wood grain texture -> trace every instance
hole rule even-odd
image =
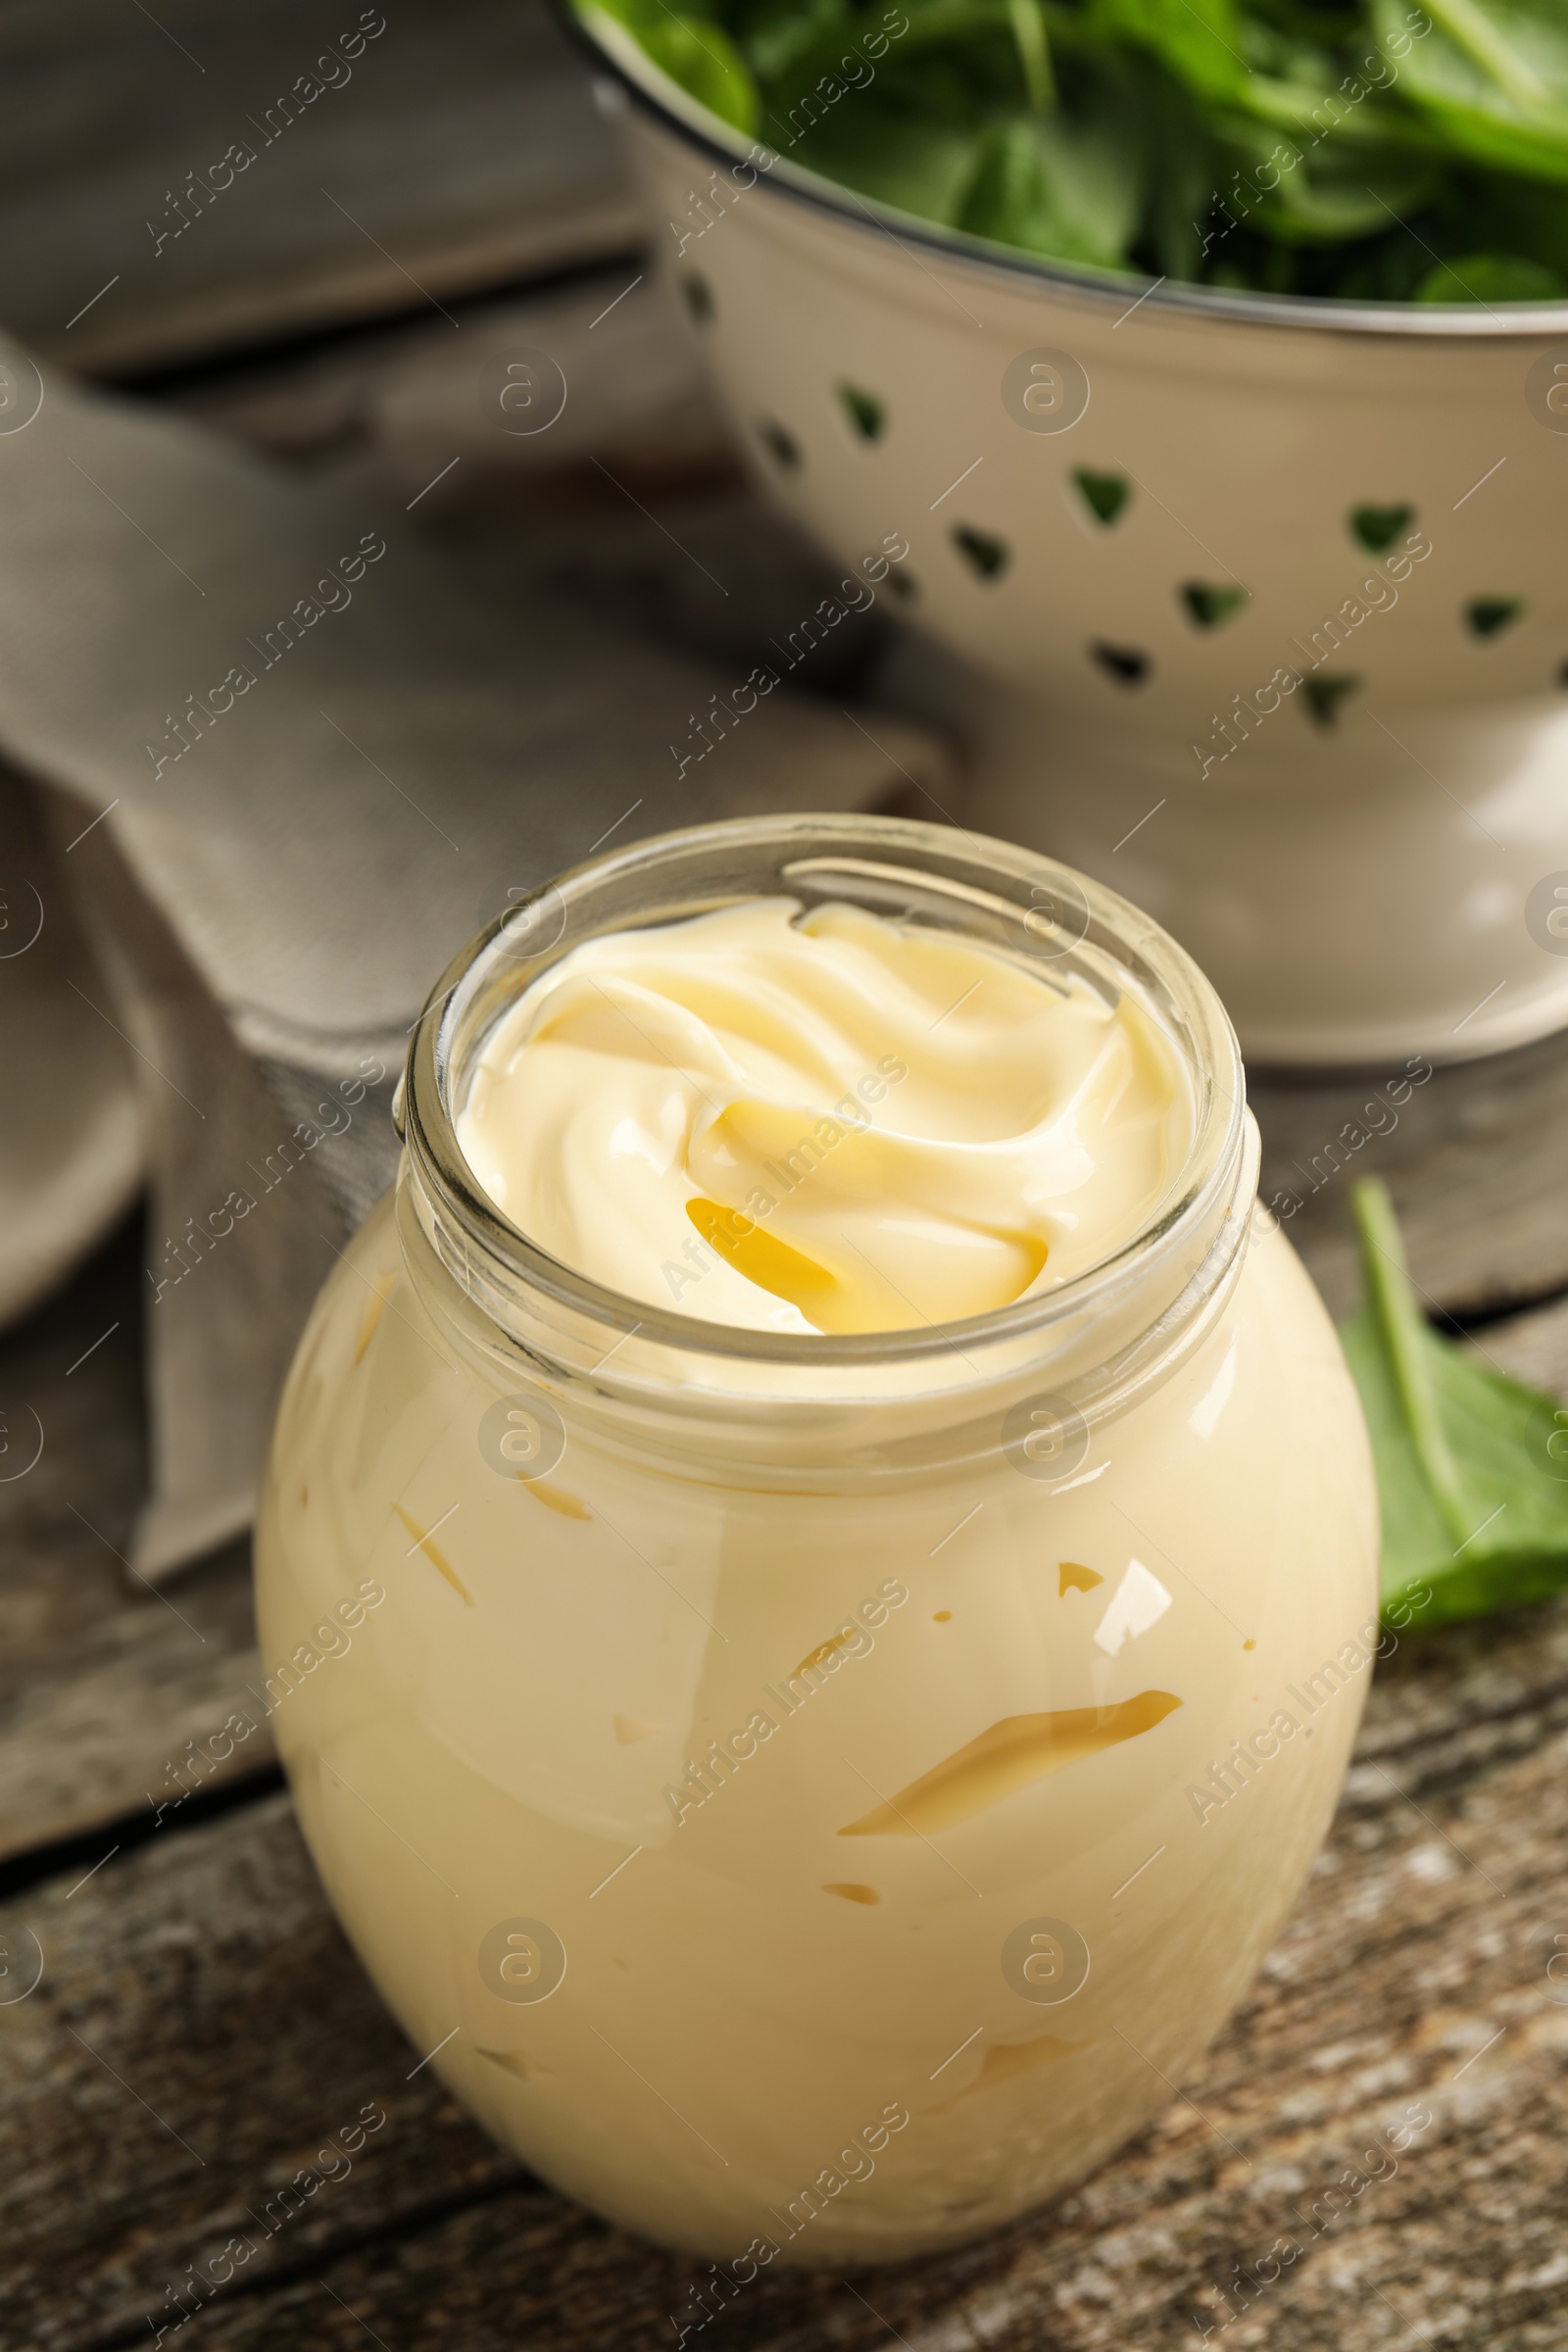
[[[1568,1924],[1561,1884],[1568,1839],[1568,1603],[1516,1627],[1453,1631],[1400,1656],[1374,1688],[1362,1758],[1306,1894],[1244,2006],[1192,2083],[1136,2141],[1058,2208],[955,2256],[857,2277],[762,2278],[703,2332],[720,2345],[873,2347],[895,2331],[917,2352],[1175,2345],[1225,2317],[1223,2291],[1286,2238],[1298,2253],[1233,2322],[1234,2341],[1276,2348],[1484,2341],[1505,2352],[1560,2344],[1568,2304],[1559,2217],[1568,2180],[1568,2009],[1545,1970]],[[0,2115],[0,2180],[17,2339],[49,2352],[97,2352],[146,2339],[175,2286],[235,2239],[255,2250],[203,2306],[195,2339],[208,2346],[347,2345],[368,2328],[388,2346],[638,2352],[670,2343],[699,2268],[628,2240],[529,2181],[466,2122],[388,2021],[330,1921],[281,1796],[210,1827],[167,1836],[68,1897],[60,1884],[31,1891],[0,1923],[13,1950],[35,1934],[46,1957],[42,1984],[0,2012],[8,2089]],[[1515,1690],[1515,1749],[1454,1744],[1497,1725],[1499,1651],[1515,1678],[1550,1646],[1557,1686]],[[1412,2103],[1431,2117],[1391,2168],[1366,2153]],[[325,2149],[366,2107],[387,2117],[346,2169]],[[285,2213],[281,2187],[302,2173],[319,2183]]]
[[[1549,1394],[1568,1396],[1568,1300],[1558,1299],[1553,1303],[1490,1324],[1473,1343],[1482,1355],[1499,1369]]]
[[[617,476],[629,468],[642,484],[690,484],[736,471],[731,433],[700,368],[693,339],[664,282],[641,260],[576,274],[566,283],[457,306],[458,334],[430,315],[372,329],[320,349],[239,364],[159,394],[161,405],[358,493],[370,482],[407,502],[442,465],[461,455],[467,472],[419,503],[418,526],[445,532],[461,517],[474,546],[480,544],[488,513],[466,488],[472,472],[529,485],[535,500],[566,477],[573,503],[592,485],[595,458]],[[481,402],[481,377],[490,364],[523,349],[545,352],[562,370],[567,397],[553,421],[535,432],[509,431],[499,406]],[[488,523],[492,546],[503,546],[518,527],[516,516]]]
[[[760,496],[700,371],[691,334],[666,284],[633,264],[531,294],[461,309],[462,335],[412,321],[317,354],[240,366],[169,394],[165,406],[301,470],[356,507],[409,509],[420,532],[443,545],[500,610],[523,610],[533,596],[717,664],[733,695],[761,663],[799,694],[828,702],[858,760],[885,759],[888,799],[908,791],[927,815],[956,800],[943,748],[880,702],[877,678],[896,636],[888,599],[859,584],[832,633],[803,629],[844,575]],[[480,380],[496,362],[523,350],[546,351],[567,380],[567,403],[550,429],[526,436],[504,431],[479,399]],[[830,768],[815,783],[824,805],[832,805]]]
[[[438,306],[474,289],[582,265],[635,244],[637,229],[614,138],[593,106],[587,70],[535,0],[404,0],[384,11],[348,0],[284,0],[261,13],[202,0],[163,0],[153,12],[104,0],[20,0],[0,13],[0,319],[44,355],[98,371],[131,371],[366,317]],[[361,21],[385,24],[355,58],[340,50]],[[237,143],[255,157],[222,187],[220,162]],[[341,62],[317,70],[336,42]]]
[[[352,1961],[325,1910],[281,1796],[213,1826],[161,1838],[69,1896],[61,1883],[7,1915],[13,1951],[29,1928],[45,1954],[38,1990],[0,2011],[9,2087],[4,2112],[10,2324],[29,2346],[98,2343],[125,2328],[148,2336],[146,2313],[172,2318],[164,2289],[238,2230],[256,2240],[258,2264],[316,2260],[323,2246],[516,2174],[463,2119],[427,2071],[408,2079],[416,2064]],[[335,2179],[277,2203],[281,2190],[369,2101],[387,2117]]]
[[[139,1323],[144,1287],[138,1219],[133,1222],[41,1311],[0,1339],[0,1398],[16,1433],[41,1423],[44,1446],[33,1469],[0,1485],[0,1860],[99,1829],[161,1798],[264,1768],[272,1758],[265,1723],[224,1760],[214,1757],[207,1743],[257,1678],[247,1557],[241,1548],[207,1563],[165,1597],[132,1580],[122,1557],[144,1481]],[[209,1754],[205,1771],[181,1770],[190,1740]]]
[[[176,391],[167,402],[183,416],[299,468],[349,501],[405,510],[502,600],[533,588],[667,645],[732,664],[737,688],[758,662],[781,670],[780,651],[843,574],[759,496],[703,375],[691,332],[663,279],[634,263],[531,294],[462,307],[457,337],[439,322],[408,322],[312,356],[243,366]],[[868,605],[863,604],[789,676],[792,689],[864,702],[894,633],[885,596]],[[544,351],[563,371],[568,395],[557,421],[535,435],[506,432],[479,395],[488,368],[519,351]]]
[[[1357,1176],[1378,1175],[1388,1184],[1404,1232],[1411,1273],[1430,1306],[1462,1316],[1489,1314],[1568,1290],[1568,1037],[1559,1036],[1491,1060],[1443,1067],[1399,1101],[1398,1080],[1409,1076],[1402,1062],[1356,1077],[1295,1082],[1254,1074],[1248,1087],[1265,1144],[1260,1196],[1275,1204],[1337,1318],[1349,1313],[1360,1298],[1347,1196]]]

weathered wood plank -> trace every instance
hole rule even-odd
[[[206,1746],[256,1675],[247,1558],[238,1549],[206,1564],[166,1597],[132,1581],[121,1560],[143,1483],[140,1336],[142,1274],[139,1221],[131,1221],[72,1284],[0,1341],[0,1398],[19,1437],[35,1411],[44,1436],[41,1455],[23,1477],[0,1483],[0,1859],[88,1832],[198,1781],[178,1768],[195,1740],[211,1758],[203,1783],[256,1770],[272,1760],[266,1725],[222,1760]]]
[[[631,264],[545,291],[461,311],[462,332],[411,322],[313,356],[235,368],[172,392],[168,406],[299,467],[344,495],[406,509],[502,599],[539,590],[663,642],[733,665],[737,687],[757,662],[778,663],[778,651],[842,574],[746,486],[728,426],[713,402],[666,285]],[[507,432],[478,396],[487,368],[521,350],[543,350],[563,370],[568,396],[556,423],[534,435]],[[791,688],[861,700],[893,630],[882,599],[813,648]]]
[[[542,289],[458,306],[459,332],[434,316],[399,321],[316,350],[235,364],[160,391],[159,403],[330,480],[341,470],[358,486],[368,468],[388,490],[411,496],[430,477],[427,468],[461,455],[466,467],[523,479],[536,487],[565,473],[579,497],[596,456],[618,474],[624,462],[642,481],[696,482],[736,470],[731,432],[698,366],[696,351],[664,283],[641,260],[588,271]],[[481,404],[481,379],[492,363],[523,348],[545,351],[565,378],[566,398],[552,423],[535,432],[507,430],[501,409]],[[464,483],[454,482],[419,503],[419,527],[464,513]],[[499,551],[517,526],[511,516],[495,531]],[[482,528],[482,508],[470,519]]]
[[[1553,1303],[1489,1324],[1470,1343],[1498,1369],[1548,1393],[1568,1396],[1568,1299],[1558,1299]]]
[[[1193,2083],[1142,2137],[1062,2205],[960,2255],[864,2277],[761,2279],[712,2328],[725,2341],[776,2351],[825,2343],[871,2347],[894,2329],[918,2352],[1051,2345],[1072,2352],[1178,2342],[1225,2316],[1219,2292],[1286,2236],[1301,2250],[1239,2330],[1240,2341],[1288,2347],[1482,2340],[1510,2352],[1561,2342],[1568,2267],[1560,2258],[1560,2210],[1568,2179],[1568,2017],[1548,1977],[1568,1844],[1568,1735],[1557,1731],[1511,1759],[1456,1761],[1441,1741],[1403,1746],[1344,1807],[1331,1845],[1252,1994]],[[206,2304],[199,2340],[215,2346],[338,2346],[368,2328],[390,2345],[649,2348],[674,2341],[694,2267],[629,2241],[520,2180],[416,2067],[330,1924],[281,1798],[152,1845],[69,1897],[58,1884],[10,1908],[4,1930],[32,1929],[47,1958],[39,1990],[0,2012],[8,2086],[0,2117],[0,2219],[12,2257],[12,2327],[43,2352],[100,2352],[146,2337],[173,2286],[237,2235],[256,2244],[243,2273]],[[388,2121],[286,2222],[276,2192],[367,2106]],[[1363,2153],[1411,2101],[1430,2116],[1393,2169]],[[1472,1637],[1452,1635],[1420,1671],[1464,1685]],[[1395,1671],[1374,1690],[1372,1735],[1398,1719],[1407,1676]],[[1334,2207],[1323,2201],[1349,2169],[1365,2185]]]
[[[26,1659],[14,1652],[7,1658],[9,1692],[0,1701],[0,1862],[58,1840],[81,1838],[130,1816],[180,1806],[192,1796],[266,1770],[275,1759],[263,1706],[246,1693],[261,1675],[253,1641],[248,1546],[237,1546],[182,1582],[166,1612],[156,1597],[119,1595],[74,1637]],[[0,1608],[0,1623],[12,1619],[15,1593]]]
[[[386,11],[344,0],[284,0],[261,13],[202,0],[165,0],[155,12],[101,0],[22,0],[0,14],[0,317],[41,352],[98,371],[136,371],[230,347],[425,305],[446,332],[437,305],[472,291],[582,265],[635,244],[638,231],[613,136],[593,106],[587,72],[536,0],[412,0]]]
[[[0,2130],[9,2143],[0,2206],[8,2256],[9,2321],[18,2341],[41,2347],[97,2342],[125,2327],[147,2337],[149,2320],[178,2318],[164,2292],[239,2230],[256,2240],[258,2264],[311,2258],[331,2241],[516,2174],[465,2120],[405,2045],[351,1959],[323,1904],[281,1796],[201,1830],[170,1834],[68,1894],[63,1882],[7,1913],[11,1950],[28,1950],[21,1931],[29,1928],[45,1955],[43,1980],[31,1996],[0,2009],[7,2089]],[[360,2117],[368,2101],[386,2116],[360,2147],[326,2162],[331,2178],[285,2212],[277,2192]]]
[[[1402,1063],[1353,1079],[1287,1082],[1263,1074],[1249,1086],[1265,1144],[1261,1195],[1284,1208],[1288,1229],[1337,1317],[1349,1313],[1360,1298],[1347,1195],[1356,1176],[1377,1174],[1388,1184],[1404,1230],[1412,1274],[1431,1305],[1466,1317],[1552,1297],[1568,1288],[1568,1037],[1559,1036],[1491,1060],[1443,1068],[1404,1096]]]

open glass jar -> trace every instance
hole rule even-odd
[[[1255,1210],[1256,1146],[1232,1029],[1202,974],[1136,908],[1033,855],[938,827],[858,817],[772,817],[672,834],[580,868],[500,921],[445,974],[415,1034],[401,1101],[402,1174],[320,1297],[284,1392],[258,1534],[259,1616],[275,1729],[308,1842],[350,1937],[409,2035],[488,2128],[559,2186],[625,2226],[728,2264],[739,2285],[772,2260],[813,2265],[897,2258],[978,2234],[1082,2175],[1161,2104],[1240,1996],[1306,1873],[1333,1805],[1376,1648],[1376,1500],[1363,1426],[1333,1329],[1285,1239]],[[847,901],[1139,999],[1175,1043],[1193,1087],[1192,1148],[1154,1217],[1089,1272],[964,1323],[825,1337],[729,1329],[617,1296],[544,1254],[504,1220],[467,1170],[453,1133],[482,1044],[518,990],[584,939],[764,896]]]

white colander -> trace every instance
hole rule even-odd
[[[599,20],[613,104],[623,109],[662,265],[671,272],[705,362],[767,495],[914,626],[972,665],[971,682],[942,688],[983,745],[967,811],[975,822],[1090,870],[1149,906],[1199,957],[1228,1003],[1250,1054],[1278,1061],[1355,1062],[1415,1053],[1452,1058],[1517,1044],[1568,1022],[1568,305],[1459,309],[1326,303],[1135,283],[1004,252],[874,205],[729,133]],[[905,660],[911,692],[949,665]]]

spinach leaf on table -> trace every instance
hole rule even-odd
[[[1432,1328],[1422,1313],[1407,1272],[1399,1232],[1384,1186],[1370,1179],[1355,1186],[1352,1199],[1362,1252],[1366,1303],[1340,1332],[1372,1438],[1383,1528],[1382,1606],[1396,1624],[1435,1623],[1475,1617],[1546,1597],[1568,1587],[1568,1413],[1556,1400],[1508,1377]]]

